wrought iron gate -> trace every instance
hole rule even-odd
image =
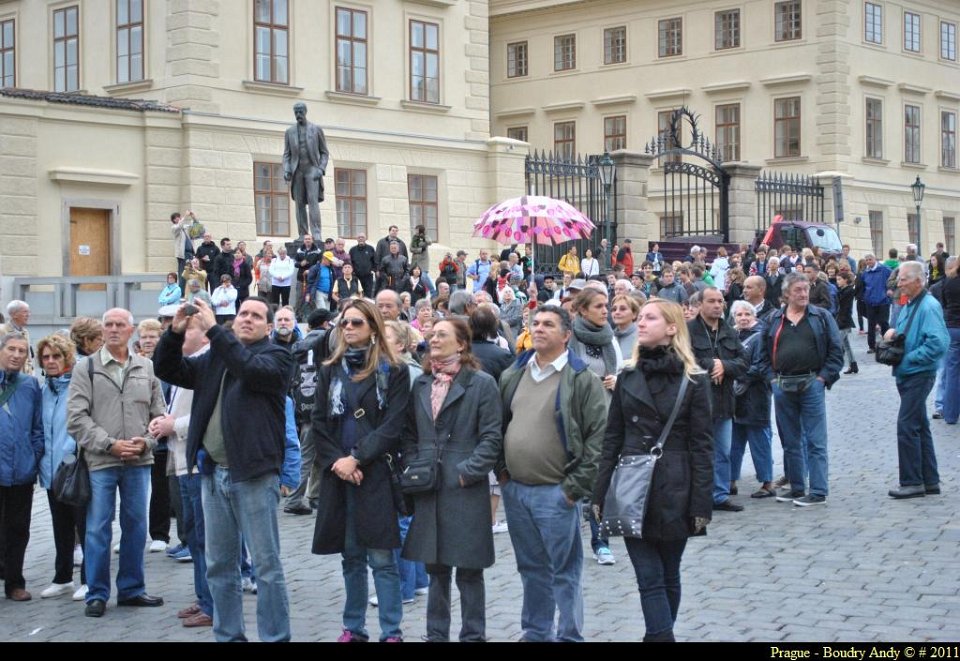
[[[729,174],[722,168],[721,148],[703,135],[698,126],[698,115],[682,106],[672,113],[668,128],[645,144],[644,152],[657,157],[663,172],[663,213],[661,217],[661,239],[688,236],[715,236],[726,242],[729,238]],[[682,131],[683,123],[687,123],[690,133],[690,141],[684,147]],[[692,162],[683,160],[684,156],[696,158]]]
[[[765,232],[775,216],[780,215],[785,220],[801,220],[811,222],[824,222],[824,188],[817,177],[788,173],[762,173],[756,181],[756,191],[757,207],[756,230],[759,234]]]

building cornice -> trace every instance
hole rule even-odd
[[[616,105],[626,105],[636,103],[638,96],[635,94],[628,94],[624,95],[605,97],[591,100],[591,104],[595,107],[599,108]]]

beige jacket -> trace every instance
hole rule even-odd
[[[166,408],[159,380],[155,377],[152,363],[149,359],[131,354],[130,362],[123,375],[123,387],[119,387],[104,368],[98,352],[78,362],[74,369],[74,375],[69,389],[67,419],[68,431],[85,451],[86,460],[91,471],[122,465],[145,466],[153,463],[153,450],[157,442],[146,430],[151,419],[164,413]],[[109,447],[115,440],[129,440],[135,437],[146,438],[147,448],[136,460],[123,461],[109,453]],[[92,381],[87,361],[93,361],[93,376]]]

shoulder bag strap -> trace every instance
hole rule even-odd
[[[905,338],[909,333],[909,331],[912,324],[913,320],[917,313],[922,299],[926,295],[926,291],[924,289],[916,299],[914,303],[915,307],[911,312],[904,330],[903,335]]]
[[[684,399],[688,384],[689,379],[684,372],[681,377],[681,382],[678,394],[675,403],[668,420],[662,431],[655,447],[658,450],[662,450],[668,436],[671,431]]]
[[[23,377],[21,373],[17,372],[13,378],[12,383],[7,384],[2,393],[0,393],[0,407],[4,407],[13,396],[18,388]]]

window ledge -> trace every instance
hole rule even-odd
[[[750,80],[735,81],[716,83],[701,86],[701,89],[708,94],[713,94],[739,92],[745,91],[749,89],[751,85]]]
[[[767,159],[766,158],[765,163],[771,165],[783,165],[805,163],[809,161],[809,156],[799,156],[797,157],[778,157]]]
[[[339,92],[328,89],[325,93],[327,99],[336,102],[340,102],[361,105],[374,106],[380,104],[381,97],[370,96],[350,93]]]
[[[897,88],[902,92],[919,95],[925,95],[931,92],[933,90],[930,88],[913,85],[906,83],[900,83]]]
[[[505,109],[496,113],[496,117],[504,119],[517,117],[516,118],[527,116],[533,116],[536,112],[536,108],[532,107],[525,107],[521,108],[517,108]]]
[[[451,106],[438,104],[414,101],[404,99],[400,101],[401,106],[406,109],[411,110],[439,114],[444,114],[449,112],[452,108]]]
[[[955,92],[939,89],[934,92],[934,96],[939,99],[956,102],[960,102],[960,95]]]
[[[950,167],[940,165],[942,166],[938,166],[938,171],[941,172],[951,174],[960,174],[960,170],[956,167]]]
[[[901,161],[900,164],[901,167],[915,169],[920,170],[924,170],[928,167],[926,164],[918,163],[914,163]]]
[[[288,85],[264,82],[260,81],[244,80],[242,84],[244,88],[250,91],[289,97],[293,97],[300,96],[305,89]]]
[[[895,81],[866,75],[862,75],[858,77],[858,81],[865,86],[870,86],[882,88],[886,88],[892,86]]]
[[[889,159],[877,158],[865,156],[861,159],[863,163],[874,165],[880,165],[885,166],[890,163]]]
[[[651,101],[659,101],[674,98],[682,97],[686,98],[692,96],[692,90],[688,88],[674,88],[676,89],[656,90],[646,93],[645,96]]]
[[[542,109],[546,114],[581,110],[581,109],[585,107],[585,102],[581,101],[571,101],[567,102],[560,102],[543,106]]]
[[[103,88],[104,92],[111,95],[118,94],[122,94],[143,91],[153,88],[154,83],[152,79],[141,80],[105,86]]]
[[[809,83],[813,78],[812,74],[802,73],[770,77],[760,80],[761,85],[768,87],[787,85],[797,85]]]
[[[436,7],[443,8],[452,7],[457,4],[458,0],[410,0],[413,2],[420,4]]]
[[[599,98],[591,101],[592,105],[599,108],[610,106],[632,104],[636,103],[638,96],[635,94],[627,94],[623,95]]]

